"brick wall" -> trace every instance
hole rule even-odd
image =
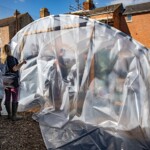
[[[9,37],[10,39],[9,34],[9,26],[4,26],[6,27],[0,27],[0,47],[2,47],[9,42]]]
[[[16,22],[12,22],[14,23],[10,24],[9,29],[10,29],[9,32],[9,40],[11,40],[16,33]]]
[[[110,14],[101,14],[93,16],[90,17],[90,18],[98,20],[104,19],[111,18],[113,17],[113,13],[108,13]]]
[[[121,30],[121,13],[119,12],[121,12],[123,8],[122,5],[121,6],[117,8],[113,14],[114,27],[117,29]]]
[[[117,29],[121,30],[121,13],[119,12],[122,12],[123,6],[122,5],[118,7],[115,11],[116,12],[110,13],[106,13],[93,16],[90,17],[97,20],[104,20],[102,19],[106,20],[105,23],[108,23],[110,25],[116,28]],[[107,22],[107,18],[109,21]]]
[[[132,15],[132,20],[133,21],[129,22],[126,21],[126,26],[125,28],[125,24],[123,25],[122,23],[122,30],[126,33],[132,36],[133,38],[141,43],[148,48],[150,48],[150,13],[147,13],[143,14],[138,14]],[[126,20],[126,17],[125,15],[124,18]]]
[[[128,26],[126,21],[125,16],[121,16],[121,29],[120,30],[125,33],[129,35],[130,35],[130,30],[129,32]]]
[[[17,31],[16,25],[16,21],[12,22],[9,26],[1,27],[0,28],[0,48],[4,46],[4,45],[9,43],[9,42],[15,35]],[[23,16],[19,19],[18,20],[18,31],[33,21],[34,20],[30,17],[31,16],[27,14]]]
[[[19,29],[21,29],[33,21],[33,19],[28,15],[24,15],[23,17],[18,20],[18,25]]]
[[[121,13],[119,13],[121,8],[119,8],[113,13],[105,14],[101,14],[89,17],[98,20],[100,20],[104,18],[112,18],[113,22],[113,26],[118,29],[127,34],[131,36],[136,40],[148,48],[150,48],[150,17],[150,13],[140,14],[132,15],[132,20],[133,21],[129,22],[126,20],[126,16],[121,15]]]

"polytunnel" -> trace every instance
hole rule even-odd
[[[129,36],[114,28],[95,20],[84,17],[73,15],[67,15],[52,15],[35,21],[25,27],[16,34],[10,43],[14,56],[19,60],[25,59],[28,62],[20,69],[20,80],[19,111],[26,111],[40,106],[40,112],[33,115],[33,119],[39,122],[40,129],[47,149],[82,150],[129,150],[127,149],[137,150],[150,149],[150,101],[149,103],[150,94],[149,90],[150,84],[149,80],[150,72],[150,68],[148,56],[148,49]]]

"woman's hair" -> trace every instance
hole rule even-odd
[[[4,64],[7,58],[7,57],[11,55],[11,50],[9,45],[7,44],[5,44],[1,51],[1,63]]]

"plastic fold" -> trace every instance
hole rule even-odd
[[[150,141],[150,117],[149,119],[150,104],[149,99],[150,75],[149,54],[148,49],[129,36],[114,28],[100,22],[85,17],[81,17],[73,15],[59,15],[55,16],[49,16],[35,21],[25,27],[17,33],[10,43],[14,56],[19,60],[27,59],[27,63],[20,69],[20,82],[19,111],[26,111],[40,106],[40,112],[33,115],[34,119],[39,122],[42,135],[47,149],[62,149],[66,150],[75,149],[84,150],[88,149],[93,150],[103,149],[112,150],[123,150],[130,149],[135,150],[150,149],[149,139]]]

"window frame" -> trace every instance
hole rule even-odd
[[[128,14],[126,17],[126,21],[128,22],[132,22],[132,14]]]

